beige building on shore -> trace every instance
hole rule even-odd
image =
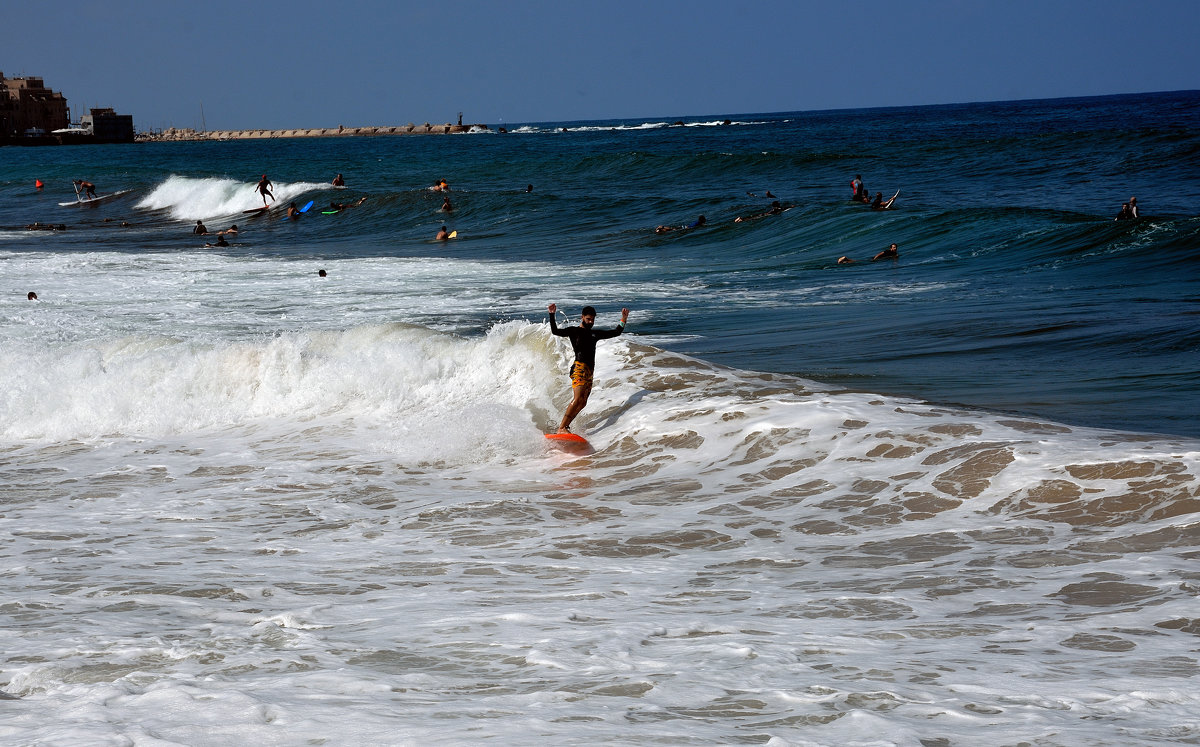
[[[46,88],[41,77],[28,77],[6,78],[0,71],[0,143],[17,141],[27,137],[45,137],[54,130],[69,127],[69,111],[66,98],[60,93]]]

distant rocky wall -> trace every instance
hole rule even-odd
[[[136,138],[140,141],[175,141],[260,139],[281,138],[371,136],[421,134],[450,134],[490,130],[486,125],[478,124],[465,125],[447,124],[432,125],[428,123],[417,125],[410,123],[403,126],[389,126],[373,127],[266,130],[230,130],[200,131],[184,128],[169,128],[157,133],[142,133]]]

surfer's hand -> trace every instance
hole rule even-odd
[[[627,308],[622,308],[622,322],[628,321],[627,320],[629,313],[629,309]]]
[[[552,303],[547,307],[550,314],[555,314],[557,309],[556,304]]]

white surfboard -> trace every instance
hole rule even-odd
[[[131,191],[128,189],[116,192],[102,195],[92,198],[79,197],[76,201],[60,202],[59,206],[77,206],[93,204],[113,198]]]

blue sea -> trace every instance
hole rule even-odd
[[[1200,577],[1195,568],[1200,529],[1200,91],[902,108],[512,124],[466,134],[0,148],[0,528],[0,740],[11,744],[436,744],[1099,745],[1200,743]],[[590,303],[603,329],[631,309],[626,334],[600,343],[592,400],[576,422],[591,451],[560,451],[545,441],[570,399],[570,345],[548,332],[549,303],[567,325]],[[850,201],[855,175],[886,199],[899,192],[889,211]],[[108,200],[77,203],[71,180],[88,178]],[[254,184],[268,174],[276,200],[264,215]],[[1135,195],[1140,218],[1113,220]],[[893,242],[899,258],[870,261]],[[285,205],[313,207],[290,221]]]

